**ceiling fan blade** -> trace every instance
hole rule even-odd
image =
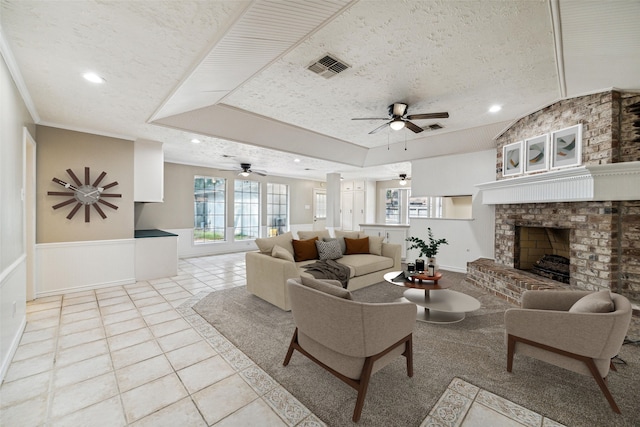
[[[415,133],[419,133],[423,131],[424,129],[420,127],[409,121],[405,121],[405,127],[409,129]]]
[[[262,172],[254,171],[252,171],[250,172],[260,176],[267,176],[267,174]]]
[[[448,118],[450,113],[446,112],[440,112],[438,113],[434,113],[416,114],[407,116],[406,118],[410,120],[431,119]]]
[[[374,134],[379,132],[384,129],[388,126],[390,122],[388,123],[386,123],[368,133],[370,134]]]
[[[387,118],[353,118],[350,120],[389,120],[388,116]]]

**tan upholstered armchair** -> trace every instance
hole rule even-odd
[[[366,393],[371,375],[382,368],[397,357],[403,355],[406,359],[408,377],[413,376],[412,344],[412,334],[415,323],[416,306],[409,303],[368,303],[351,301],[350,292],[341,288],[340,282],[302,278],[303,279],[289,279],[287,283],[293,316],[296,328],[284,362],[287,367],[295,349],[358,391],[353,421],[357,422],[360,418]]]
[[[608,388],[606,378],[612,365],[611,359],[617,355],[624,341],[631,320],[631,303],[623,296],[606,291],[597,293],[577,291],[548,291],[525,291],[522,296],[522,309],[508,309],[505,314],[506,337],[508,350],[507,371],[511,373],[514,353],[526,355],[581,374],[593,376],[614,411],[621,413]],[[593,309],[594,298],[604,297],[609,298],[612,311]],[[584,299],[588,294],[590,298]]]

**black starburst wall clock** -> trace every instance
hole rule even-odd
[[[115,210],[119,207],[103,199],[108,198],[121,198],[122,194],[110,193],[104,191],[118,185],[117,181],[112,182],[101,187],[99,186],[108,173],[103,171],[92,184],[91,182],[89,167],[84,167],[84,184],[71,169],[65,170],[74,182],[69,183],[55,177],[51,180],[71,191],[50,191],[46,194],[50,196],[63,196],[70,197],[69,199],[51,206],[54,210],[76,203],[69,213],[66,218],[71,220],[80,209],[84,206],[84,222],[90,222],[90,216],[92,207],[105,220],[107,217],[100,205],[106,206]]]

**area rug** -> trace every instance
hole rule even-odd
[[[513,373],[506,372],[506,350],[504,342],[504,312],[511,305],[466,283],[462,273],[446,273],[442,281],[453,289],[475,297],[482,303],[481,309],[468,314],[462,322],[446,325],[417,322],[414,329],[414,377],[407,378],[405,361],[401,357],[372,376],[359,426],[420,426],[455,377],[567,426],[640,426],[638,399],[640,395],[640,349],[636,346],[623,346],[620,356],[626,363],[609,375],[609,385],[623,415],[613,413],[594,380],[529,358],[516,356]],[[350,425],[356,397],[355,391],[297,352],[287,367],[282,365],[294,328],[291,315],[252,295],[243,286],[212,293],[193,306],[194,310],[329,426]],[[354,292],[354,299],[372,302],[393,301],[401,297],[403,288],[384,282]]]

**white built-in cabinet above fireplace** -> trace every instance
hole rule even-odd
[[[610,164],[585,166],[558,170],[477,184],[482,196],[482,203],[490,205],[499,204],[568,202],[583,201],[597,201],[640,200],[640,162],[625,162]]]

